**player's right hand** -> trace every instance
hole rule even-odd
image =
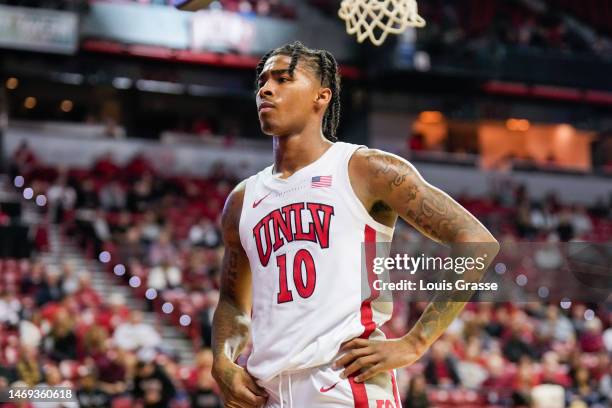
[[[245,369],[234,363],[228,360],[223,361],[216,361],[213,365],[212,373],[220,388],[223,395],[225,408],[259,408],[264,406],[268,397],[264,389],[258,386],[253,378]]]

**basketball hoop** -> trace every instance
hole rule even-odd
[[[422,17],[418,15],[418,8],[416,0],[342,0],[338,15],[345,21],[347,33],[351,35],[356,34],[358,43],[362,43],[367,37],[375,46],[380,46],[385,40],[389,34],[401,34],[409,27],[421,27],[425,26],[425,21]]]

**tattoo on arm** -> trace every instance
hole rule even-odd
[[[446,243],[455,242],[460,236],[477,235],[484,228],[467,211],[446,194],[425,182],[418,173],[408,162],[389,154],[372,150],[367,156],[370,177],[374,185],[379,187],[379,193],[386,204],[392,208],[403,218],[424,234],[437,241]]]
[[[448,195],[426,182],[408,162],[396,156],[376,150],[371,150],[366,153],[368,171],[371,184],[375,190],[373,195],[376,199],[381,200],[422,233],[434,240],[447,244],[466,242],[488,243],[479,247],[480,254],[486,253],[490,264],[499,248],[493,237],[480,222]],[[446,329],[462,310],[474,292],[466,291],[452,291],[446,293],[440,292],[435,295],[412,330],[409,335],[426,346],[431,345]],[[479,281],[486,270],[486,266],[482,271],[478,270],[466,271],[462,278],[469,281]],[[474,248],[458,247],[454,245],[452,251],[470,251]],[[450,279],[456,279],[456,275]]]
[[[250,273],[246,256],[241,246],[238,229],[239,217],[242,206],[242,199],[232,192],[225,206],[222,218],[223,239],[225,248],[222,262],[221,275],[221,284],[219,301],[213,319],[212,349],[215,357],[224,356],[234,362],[248,342],[250,327]]]

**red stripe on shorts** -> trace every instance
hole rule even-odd
[[[360,310],[361,318],[361,322],[364,327],[364,330],[360,338],[367,339],[374,332],[376,325],[373,319],[373,312],[371,306],[372,299],[378,296],[378,291],[373,288],[373,282],[375,278],[373,271],[373,265],[376,254],[376,231],[366,224],[364,231],[365,266],[367,270],[367,277],[370,290],[370,296],[362,302]],[[349,381],[355,404],[355,408],[368,408],[369,406],[365,383],[356,383],[353,376],[349,377]]]
[[[366,388],[364,383],[356,383],[354,380],[354,376],[350,376],[348,379],[350,384],[353,395],[355,405],[355,408],[369,408],[368,398],[367,395]]]
[[[395,408],[401,408],[401,406],[398,394],[398,390],[394,370],[390,370],[392,385],[394,398],[395,404]]]
[[[377,326],[373,320],[373,312],[371,306],[371,301],[378,296],[378,290],[374,289],[373,282],[376,278],[373,269],[374,259],[376,255],[376,231],[368,225],[366,225],[364,230],[365,264],[367,272],[368,285],[370,289],[370,296],[361,303],[361,322],[364,327],[364,331],[360,337],[367,340],[374,331]]]

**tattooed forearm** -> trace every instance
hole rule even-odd
[[[497,253],[499,247],[496,240],[478,220],[448,195],[426,182],[412,165],[400,157],[377,150],[369,150],[364,152],[366,172],[370,186],[370,192],[375,201],[382,201],[394,210],[401,217],[425,235],[436,241],[451,245],[455,256],[459,256],[455,243],[480,243],[474,248],[458,248],[462,255],[483,256],[491,262]],[[446,329],[464,307],[473,294],[471,291],[438,292],[408,336],[427,347],[433,343]],[[461,278],[467,281],[478,282],[486,271],[486,267],[482,270],[467,271]],[[447,277],[453,281],[458,276],[451,271],[454,276]],[[478,250],[478,255],[472,252]]]
[[[222,264],[221,289],[222,293],[229,294],[235,293],[238,276],[238,257],[239,253],[231,248],[227,248],[223,258]]]
[[[242,183],[231,193],[227,201],[222,214],[222,232],[225,249],[222,262],[221,273],[221,284],[219,301],[213,319],[212,347],[215,359],[224,358],[235,361],[248,342],[250,325],[251,291],[251,276],[247,258],[241,245],[238,228],[243,198]]]
[[[415,325],[408,334],[407,338],[415,340],[423,347],[427,348],[439,337],[459,314],[474,294],[474,290],[462,290],[456,289],[451,291],[442,291],[436,292],[433,298]],[[442,279],[448,282],[455,282],[460,279],[470,283],[480,282],[498,251],[499,247],[496,242],[484,243],[456,244],[452,245],[451,256],[456,259],[480,258],[483,264],[483,268],[469,268],[459,275],[452,269],[444,271],[438,282]]]
[[[212,347],[215,357],[226,356],[230,361],[235,361],[246,346],[249,338],[250,322],[249,317],[227,298],[221,298],[214,315],[213,324],[213,330]]]
[[[475,240],[492,238],[475,218],[445,193],[425,182],[414,168],[406,161],[396,156],[375,150],[369,150],[366,156],[370,179],[377,195],[403,218],[424,234],[439,242],[451,243],[468,238]]]

